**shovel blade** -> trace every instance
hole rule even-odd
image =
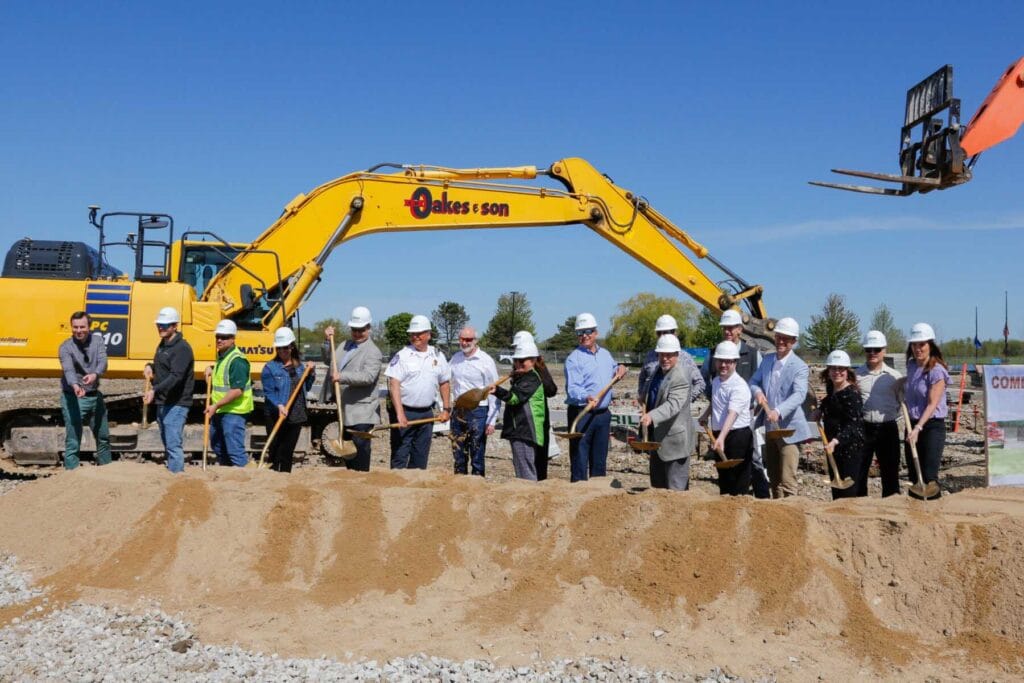
[[[660,442],[654,442],[634,441],[629,443],[633,450],[640,452],[654,451],[660,449]]]
[[[848,489],[853,486],[855,482],[849,476],[841,480],[830,480],[832,488],[839,490],[844,490]]]
[[[357,449],[351,441],[345,441],[338,439],[330,440],[329,446],[331,453],[346,460],[351,459],[357,454]]]
[[[742,464],[745,461],[741,459],[730,459],[714,463],[715,468],[719,470],[728,469],[734,468]]]
[[[554,432],[554,435],[559,438],[566,439],[576,439],[581,438],[585,435],[583,433],[571,432],[564,432],[566,433],[558,432]]]
[[[795,429],[778,429],[767,431],[765,437],[771,439],[786,438],[795,434]]]
[[[911,496],[924,500],[932,499],[938,497],[940,489],[937,483],[933,481],[923,485],[921,484],[912,484],[909,489]]]
[[[483,389],[470,389],[458,397],[455,402],[455,407],[460,410],[471,410],[487,397],[487,392]]]

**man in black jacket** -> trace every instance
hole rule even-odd
[[[194,352],[178,330],[181,316],[173,306],[160,309],[156,323],[161,340],[156,350],[153,362],[144,368],[144,377],[153,381],[152,388],[143,396],[146,405],[155,401],[157,405],[157,416],[161,437],[165,447],[166,463],[170,472],[182,472],[184,468],[183,434],[188,412],[191,406],[194,387]]]

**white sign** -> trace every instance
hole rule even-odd
[[[986,449],[988,486],[1011,485],[1024,485],[1024,365],[984,366],[984,388],[986,411]]]

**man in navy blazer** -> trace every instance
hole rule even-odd
[[[797,494],[797,469],[799,461],[799,443],[813,438],[815,434],[806,420],[802,407],[807,394],[809,371],[807,364],[792,352],[800,332],[798,324],[792,317],[779,319],[775,327],[775,353],[767,354],[750,380],[750,386],[755,401],[761,408],[754,427],[765,426],[766,430],[785,429],[795,430],[791,436],[780,438],[766,438],[763,453],[773,499]]]

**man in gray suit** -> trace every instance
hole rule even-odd
[[[775,327],[775,353],[767,354],[749,381],[754,400],[761,408],[755,423],[755,428],[765,426],[766,430],[794,429],[794,433],[788,437],[766,438],[763,449],[764,461],[768,472],[772,497],[779,498],[797,494],[797,469],[799,462],[799,443],[814,438],[816,434],[807,423],[803,410],[803,404],[807,396],[809,369],[805,362],[792,351],[800,334],[797,320],[789,317],[778,320]]]
[[[673,335],[664,335],[659,338],[655,349],[659,361],[658,368],[650,377],[639,397],[646,409],[641,421],[641,426],[653,427],[647,437],[651,441],[660,442],[660,448],[650,454],[650,478],[652,488],[665,488],[682,491],[689,487],[690,456],[695,442],[694,424],[690,408],[691,378],[679,363],[681,348],[678,338]]]
[[[333,386],[334,379],[342,385],[342,406],[345,429],[343,438],[352,441],[357,451],[354,457],[343,461],[348,470],[370,471],[371,440],[352,435],[351,430],[366,432],[379,422],[379,402],[377,387],[382,367],[382,354],[370,337],[372,319],[369,309],[359,306],[353,309],[349,322],[351,339],[336,349],[338,371],[325,386]],[[324,329],[329,343],[333,343],[334,327]]]

